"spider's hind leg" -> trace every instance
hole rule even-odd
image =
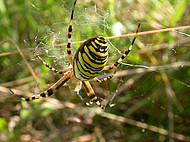
[[[62,86],[69,80],[71,75],[71,71],[68,72],[62,77],[54,84],[46,91],[42,93],[37,95],[33,95],[32,97],[26,98],[18,96],[10,89],[9,89],[13,95],[15,95],[25,101],[30,101],[42,98],[48,97],[52,95],[54,93]]]
[[[88,97],[90,97],[90,101],[85,103],[87,104],[85,105],[90,106],[92,106],[93,102],[96,102],[96,106],[97,104],[100,108],[105,109],[105,105],[104,107],[100,102],[99,99],[95,94],[89,82],[87,81],[82,81],[82,82],[87,93]]]

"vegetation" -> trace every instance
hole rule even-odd
[[[33,53],[34,50],[49,64],[59,70],[70,67],[66,51],[66,46],[59,46],[67,42],[67,37],[68,25],[70,21],[70,16],[74,0],[46,0],[42,1],[28,0],[0,0],[0,80],[0,141],[98,141],[102,142],[107,141],[113,142],[122,141],[184,141],[190,141],[190,112],[190,99],[189,95],[190,89],[190,41],[190,3],[186,0],[154,0],[150,1],[146,0],[141,1],[121,0],[79,0],[76,5],[74,16],[72,42],[83,41],[93,36],[100,35],[110,38],[114,36],[124,35],[135,32],[139,21],[141,23],[140,32],[138,36],[134,46],[128,57],[112,79],[102,84],[91,81],[92,86],[97,95],[110,102],[104,111],[96,106],[87,107],[76,94],[73,90],[69,89],[68,85],[65,85],[56,92],[52,97],[30,102],[25,102],[11,94],[8,88],[11,88],[17,95],[21,95],[27,97],[33,95],[33,92],[40,93],[47,89],[62,76],[53,73],[42,64]],[[117,37],[108,40],[109,48],[109,60],[108,65],[112,65],[130,45],[133,36],[129,37]],[[72,51],[73,57],[80,44],[73,44]],[[82,89],[79,94],[88,102],[88,99],[84,90]],[[159,31],[154,31],[160,29],[169,29],[167,32]],[[107,75],[115,71],[111,71],[104,74]],[[18,54],[18,48],[22,51]],[[176,28],[173,30],[167,28]],[[148,32],[154,30],[151,34]]]

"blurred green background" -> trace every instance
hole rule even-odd
[[[66,85],[61,88],[52,97],[27,103],[10,94],[7,88],[15,89],[21,91],[16,93],[25,96],[31,96],[33,92],[40,93],[47,89],[62,76],[49,71],[34,55],[32,51],[36,49],[38,54],[49,64],[59,70],[70,67],[66,51],[66,46],[54,47],[54,45],[65,43],[67,42],[67,34],[70,17],[74,0],[44,0],[40,1],[30,0],[0,0],[0,42],[9,38],[22,50],[32,49],[24,53],[28,62],[37,75],[40,86],[36,88],[37,82],[34,80],[23,59],[18,53],[14,54],[12,52],[17,51],[16,47],[10,43],[0,44],[0,112],[0,141],[94,141],[108,141],[112,142],[123,141],[170,141],[189,140],[190,132],[190,99],[189,95],[190,91],[190,71],[189,67],[190,63],[190,29],[176,31],[162,32],[138,36],[132,51],[124,61],[115,77],[109,81],[102,84],[91,81],[92,86],[97,95],[110,101],[105,110],[101,110],[97,106],[87,107],[74,92]],[[97,35],[101,35],[108,37],[135,32],[139,21],[141,23],[140,32],[176,27],[187,26],[190,22],[190,2],[186,0],[78,0],[75,8],[72,41],[82,41]],[[109,48],[109,58],[108,65],[112,65],[130,45],[133,37],[119,38],[108,40]],[[170,136],[144,128],[143,124],[156,126],[157,129],[166,129]],[[72,45],[72,53],[73,57],[80,44]],[[88,102],[88,99],[84,90],[82,89],[79,94]],[[154,71],[147,70],[152,66],[156,67]],[[135,124],[131,124],[127,119],[134,120]],[[172,131],[181,135],[171,135]],[[140,73],[138,69],[143,69],[144,72]],[[125,121],[119,120],[120,115]],[[113,73],[113,70],[104,74]],[[3,55],[7,53],[10,55]]]

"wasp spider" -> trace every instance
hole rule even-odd
[[[113,75],[107,76],[109,77],[102,79],[104,80],[100,80],[96,77],[104,70],[108,70],[117,68],[125,57],[126,57],[131,50],[133,46],[135,40],[140,26],[140,22],[139,24],[136,33],[132,42],[128,50],[126,50],[124,54],[119,58],[113,66],[106,66],[106,64],[108,60],[108,49],[106,41],[104,37],[102,36],[97,36],[89,39],[84,42],[79,48],[76,53],[74,57],[74,59],[72,59],[71,54],[71,42],[72,28],[72,24],[74,12],[74,10],[77,0],[75,0],[72,10],[70,22],[68,30],[67,55],[68,54],[69,61],[72,67],[65,70],[59,71],[45,63],[41,57],[39,55],[34,52],[34,53],[42,62],[42,63],[52,71],[58,74],[63,74],[65,75],[61,78],[53,85],[46,91],[42,93],[37,95],[33,95],[32,97],[26,98],[21,97],[22,100],[29,101],[42,98],[51,96],[54,93],[64,84],[71,79],[76,85],[75,91],[79,91],[80,90],[82,85],[83,85],[86,91],[88,96],[91,100],[85,104],[90,107],[93,103],[93,102],[97,102],[95,103],[102,108],[104,108],[104,106],[99,102],[98,98],[95,94],[89,82],[89,80],[93,80],[97,82],[101,83],[110,79],[114,76]]]

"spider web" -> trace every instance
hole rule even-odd
[[[131,21],[127,22],[126,26],[119,22],[115,22],[111,17],[119,13],[114,13],[111,11],[105,9],[103,10],[98,7],[94,2],[91,7],[87,7],[81,10],[80,7],[81,3],[78,3],[75,9],[74,19],[73,26],[73,37],[76,37],[71,41],[87,39],[94,36],[99,35],[110,36],[115,35],[119,35],[130,32],[134,32],[137,26],[139,15],[132,11],[131,12],[128,8],[127,15],[129,15],[136,20],[132,24]],[[187,57],[189,57],[189,53],[185,54],[186,58],[184,55],[178,54],[178,49],[180,53],[181,48],[187,48],[188,44],[184,47],[180,42],[181,38],[188,38],[190,34],[183,32],[175,31],[170,33],[175,35],[173,36],[178,36],[177,41],[177,47],[170,48],[167,52],[163,50],[163,52],[157,51],[152,52],[152,57],[158,57],[157,61],[162,64],[160,67],[158,63],[158,66],[155,72],[145,73],[147,78],[161,78],[162,75],[161,70],[164,69],[164,65],[175,63],[179,61],[186,61]],[[147,70],[153,66],[154,66],[154,63],[150,63],[150,59],[148,58],[139,61],[140,56],[135,51],[140,51],[135,46],[130,56],[122,62],[122,66],[120,71],[125,70],[137,69],[142,68]],[[130,45],[133,37],[127,38],[120,39],[108,40],[110,51],[109,50],[110,58],[111,62],[108,62],[108,65],[112,65],[124,52]],[[70,65],[69,64],[66,53],[66,48],[57,48],[55,49],[41,50],[40,53],[41,54],[52,61],[54,66],[59,66],[66,68]],[[151,94],[152,90],[156,85],[161,86],[156,81],[146,90],[142,89],[144,85],[148,84],[149,80],[145,79],[139,85],[132,89],[126,90],[127,92],[124,94],[136,94],[131,97],[138,100],[145,99],[149,100],[149,94]],[[119,99],[120,95],[118,93],[120,88],[126,81],[126,77],[115,78],[112,82],[105,83],[107,87],[108,92],[107,97],[112,100],[112,103],[117,104],[117,100],[114,100],[115,97]],[[65,25],[63,32],[59,30],[58,34],[47,30],[48,33],[45,33],[46,36],[42,39],[44,40],[48,37],[53,37],[52,41],[52,45],[57,43],[54,41],[60,40],[66,42],[67,32],[67,25]],[[141,47],[141,51],[145,52],[150,50],[156,46],[159,48],[160,43],[153,42],[156,36],[148,41],[151,45],[146,48],[146,43],[143,43],[143,40],[138,37],[136,43],[137,45],[142,43],[144,47]],[[179,78],[174,75],[167,74],[167,69],[166,74],[169,79],[172,83],[174,81],[182,87],[189,88],[190,85],[188,81],[183,80],[183,78]],[[159,103],[159,96],[151,101],[154,106],[164,110],[165,112],[166,106]],[[160,24],[153,24],[154,27],[166,29],[170,27],[166,24],[165,24],[160,20]],[[67,13],[67,24],[69,21],[71,8],[68,8]],[[73,57],[79,45],[72,47]],[[164,92],[165,88],[164,84],[161,88]],[[142,25],[148,25],[148,23],[142,23]],[[104,72],[104,76],[108,76],[108,74]],[[119,5],[123,4],[119,0]],[[183,68],[183,63],[179,67]],[[114,88],[113,90],[109,87],[111,86]],[[58,22],[59,25],[64,23]],[[127,80],[131,80],[129,76]],[[65,3],[64,2],[62,6],[63,8]],[[57,25],[56,21],[54,24]],[[159,67],[162,68],[160,71]],[[130,110],[132,111],[133,106]],[[128,114],[133,112],[128,112]],[[135,17],[137,14],[137,18]],[[132,78],[135,76],[131,76]],[[114,83],[116,79],[116,83]],[[131,99],[130,97],[127,99]],[[35,38],[39,39],[38,37]],[[64,39],[61,38],[64,37]],[[95,85],[95,83],[92,84]]]
[[[168,111],[168,104],[172,104],[172,113],[174,114],[176,121],[181,119],[185,120],[188,115],[186,111],[189,107],[189,102],[188,93],[190,89],[189,74],[189,58],[190,54],[189,49],[189,30],[177,31],[153,34],[152,35],[138,36],[135,42],[135,45],[127,58],[123,60],[122,65],[113,79],[100,85],[92,81],[92,86],[97,95],[104,98],[110,102],[109,106],[122,112],[118,115],[130,116],[142,122],[148,122],[149,118],[154,120],[161,119],[155,125],[167,128],[169,126],[163,123]],[[151,15],[143,16],[146,11],[142,8],[143,4],[139,2],[135,4],[129,1],[126,2],[118,0],[113,8],[108,6],[100,1],[79,1],[76,6],[74,15],[73,26],[72,42],[85,40],[97,35],[102,35],[107,37],[135,32],[139,21],[141,22],[140,32],[149,30],[162,28],[166,29],[173,26],[169,26],[172,19],[168,20],[163,16],[170,17],[176,11],[171,7],[166,11],[159,11],[163,5],[167,5],[169,2],[158,6],[158,10],[153,11]],[[61,12],[55,16],[54,20],[48,23],[48,11],[44,11],[38,4],[33,1],[29,3],[32,14],[41,17],[36,34],[29,35],[29,38],[24,38],[25,47],[35,49],[38,54],[49,64],[59,70],[65,69],[69,67],[69,62],[66,50],[66,46],[60,47],[55,47],[55,45],[67,42],[68,26],[73,2],[63,1],[57,2],[57,8]],[[60,76],[52,73],[44,67],[32,53],[25,53],[29,56],[27,58],[37,72],[40,79],[40,90],[38,87],[37,92],[41,92],[47,89],[51,85],[44,85],[54,83]],[[109,58],[108,65],[113,65],[117,60],[125,51],[130,45],[133,37],[127,38],[120,38],[108,40],[109,52]],[[65,96],[72,101],[76,101],[76,95],[65,87],[62,92],[66,91]],[[174,26],[178,26],[189,25],[186,16],[182,16],[181,21]],[[74,57],[76,51],[80,45],[72,45],[72,56]],[[21,70],[24,65],[22,61],[19,61],[17,70]],[[101,77],[107,76],[114,71],[103,72]],[[162,80],[165,74],[169,81],[169,88],[167,83]],[[167,94],[168,89],[173,96],[170,99]],[[85,98],[85,93],[82,89],[80,95]],[[155,115],[155,117],[150,118],[149,115]],[[47,48],[38,49],[41,47],[51,47]],[[36,84],[32,84],[34,90]],[[147,132],[143,128],[142,133]],[[72,95],[67,95],[68,91]],[[159,114],[154,114],[156,110]],[[142,10],[142,13],[137,12]],[[55,7],[52,7],[53,11]],[[47,17],[42,16],[47,15]]]

